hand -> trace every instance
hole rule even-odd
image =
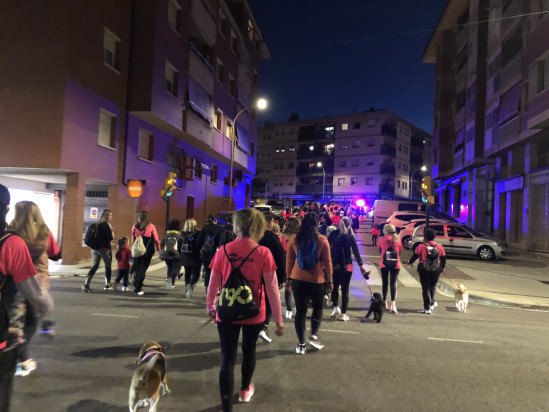
[[[333,290],[333,282],[327,282],[326,285],[326,294],[330,294]]]
[[[276,322],[277,330],[276,328],[275,334],[280,337],[284,335],[285,327],[283,322],[279,322],[281,323]]]
[[[208,310],[208,315],[210,319],[215,320],[216,320],[216,309],[214,309],[209,311]]]
[[[291,289],[291,279],[288,279],[286,282],[285,288],[290,291]]]
[[[279,290],[280,290],[287,284],[283,282],[284,283],[280,283],[278,286]]]

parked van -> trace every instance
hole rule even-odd
[[[419,218],[424,217],[429,204],[419,201],[391,200],[375,200],[372,215],[372,226],[379,227],[380,224],[386,223],[387,219],[392,216],[394,212],[418,212],[422,216],[414,217],[415,218]],[[442,218],[446,218],[450,220],[456,220],[441,211],[439,205],[430,205],[430,211],[433,215],[433,217]]]

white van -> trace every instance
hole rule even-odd
[[[420,201],[390,200],[375,200],[372,215],[372,227],[379,227],[379,225],[385,223],[390,216],[395,212],[405,211],[412,212],[424,212],[421,214],[425,214],[428,204]],[[438,210],[436,206],[431,205],[432,209]],[[420,216],[416,218],[423,217]]]

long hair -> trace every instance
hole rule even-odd
[[[354,232],[352,229],[352,221],[349,217],[345,216],[340,219],[340,220],[338,224],[338,228],[341,234],[351,234],[354,238],[355,236]]]
[[[10,198],[10,194],[8,189],[4,185],[0,184],[0,231],[4,231],[7,225],[6,218],[9,208]]]
[[[399,239],[398,234],[397,236],[396,230],[394,226],[390,224],[386,224],[383,228],[383,232],[384,236],[392,235],[392,241],[395,243],[397,243]]]
[[[45,223],[39,208],[33,201],[22,201],[15,204],[15,216],[9,226],[9,229],[14,231],[27,243],[40,239],[44,239],[48,237],[51,232]]]
[[[145,230],[149,223],[149,215],[147,211],[143,210],[141,211],[140,211],[137,218],[138,220],[138,226],[140,230]]]
[[[119,238],[117,244],[118,242],[118,249],[120,249],[129,243],[129,238],[126,236]]]
[[[318,219],[316,213],[310,212],[305,215],[303,219],[302,223],[297,233],[295,243],[299,246],[305,246],[308,240],[312,238],[318,243],[318,234],[317,223]]]
[[[301,225],[301,220],[297,218],[293,217],[289,217],[286,223],[283,228],[282,233],[283,236],[287,239],[289,239],[292,235],[297,234],[298,231]]]
[[[194,218],[190,218],[186,220],[183,228],[183,232],[195,232],[197,229],[197,224],[195,219]]]
[[[107,221],[109,216],[112,215],[112,211],[109,209],[104,209],[101,214],[99,221],[99,223],[105,222]]]
[[[256,209],[243,209],[239,210],[235,213],[233,218],[234,232],[241,237],[249,237],[258,243],[263,236],[267,226],[264,215]]]

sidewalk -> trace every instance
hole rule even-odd
[[[524,309],[549,311],[549,259],[524,252],[511,250],[509,256],[504,260],[499,261],[485,262],[472,258],[459,258],[449,257],[445,271],[441,274],[438,286],[439,290],[446,295],[453,296],[455,288],[462,283],[469,289],[469,302],[498,306]],[[368,229],[362,227],[357,234],[357,241],[361,250],[371,244],[371,236]],[[405,258],[412,253],[404,251]]]

